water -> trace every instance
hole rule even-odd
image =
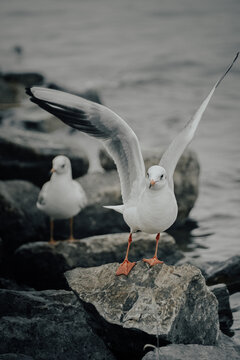
[[[240,48],[239,39],[240,27],[239,16],[240,4],[238,0],[204,0],[200,1],[184,0],[123,0],[119,1],[107,0],[73,0],[63,1],[1,0],[0,31],[1,70],[36,71],[43,73],[50,80],[77,90],[92,87],[99,89],[106,104],[125,118],[137,134],[142,147],[154,148],[165,147],[193,113]],[[240,164],[239,160],[240,146],[239,138],[240,130],[240,66],[238,62],[216,92],[203,118],[191,147],[197,151],[201,166],[200,195],[191,216],[198,222],[199,227],[192,232],[193,242],[199,246],[193,252],[207,260],[223,260],[239,252],[240,195]],[[13,47],[17,45],[22,45],[23,52],[21,56],[14,55]]]

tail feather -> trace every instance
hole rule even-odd
[[[103,206],[104,208],[111,209],[122,214],[123,214],[124,209],[124,205],[118,205],[114,206]]]

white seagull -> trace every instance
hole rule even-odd
[[[157,252],[160,233],[168,229],[174,222],[177,216],[178,208],[174,193],[173,174],[178,161],[184,150],[193,138],[197,127],[206,108],[215,90],[236,61],[238,54],[223,75],[217,82],[194,115],[179,134],[175,138],[164,153],[158,165],[150,167],[145,177],[145,167],[138,140],[136,135],[123,119],[106,107],[64,92],[38,87],[27,88],[27,94],[31,96],[30,100],[57,117],[70,126],[97,138],[101,140],[116,164],[120,180],[123,205],[106,207],[123,214],[124,219],[130,228],[130,232],[125,259],[117,270],[116,275],[128,275],[131,270],[136,263],[127,260],[133,232],[140,231],[148,233],[157,233],[155,255],[150,259],[142,259],[151,266],[162,262],[157,259]]]
[[[86,195],[80,184],[72,179],[71,161],[65,156],[59,155],[52,160],[53,166],[51,170],[52,174],[50,180],[44,184],[39,194],[36,206],[50,217],[50,243],[55,244],[53,237],[53,232],[54,220],[61,219],[70,219],[70,236],[69,241],[74,241],[73,232],[73,217],[79,213],[87,204],[87,200]]]

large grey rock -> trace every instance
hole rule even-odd
[[[0,346],[0,354],[10,353],[31,356],[36,360],[77,360],[81,359],[106,360],[114,360],[114,358],[101,339],[95,335],[88,324],[85,312],[81,304],[72,292],[62,290],[60,291],[52,290],[40,292],[33,291],[29,292],[20,291],[0,290],[0,317],[1,315],[0,328],[1,337]]]
[[[0,177],[2,180],[11,179],[21,179],[30,181],[39,186],[49,180],[49,172],[52,166],[52,159],[56,156],[62,154],[70,158],[73,172],[73,177],[79,177],[86,173],[88,169],[89,163],[84,151],[80,146],[75,146],[71,145],[71,138],[67,137],[60,140],[55,136],[48,134],[43,134],[29,131],[25,131],[14,129],[7,129],[1,129],[0,138]]]
[[[3,271],[11,270],[12,263],[9,257],[14,251],[18,247],[26,242],[39,241],[46,239],[46,216],[37,209],[35,204],[38,196],[39,190],[36,186],[28,182],[19,180],[12,180],[8,181],[0,181],[0,237],[2,238],[2,242],[1,246],[2,250],[1,262],[0,263]]]
[[[17,279],[32,286],[37,289],[63,288],[67,288],[66,281],[63,273],[68,270],[77,267],[90,267],[112,262],[122,262],[126,251],[128,235],[126,232],[121,234],[112,234],[96,236],[75,241],[73,244],[67,241],[62,241],[53,246],[45,242],[29,243],[20,247],[16,252],[14,266]],[[133,261],[139,260],[145,257],[152,257],[155,249],[155,241],[154,236],[142,233],[133,234],[133,240],[129,258]],[[177,248],[176,244],[173,238],[167,234],[162,234],[160,239],[158,257],[171,266],[184,256]]]
[[[232,312],[230,307],[229,298],[229,292],[226,285],[224,284],[218,284],[210,287],[210,290],[213,292],[216,297],[218,301],[218,312],[219,316],[220,328],[225,334],[229,334],[230,333],[230,329],[233,323],[233,319]]]
[[[175,225],[179,225],[184,223],[194,205],[198,195],[199,165],[196,153],[188,149],[184,152],[177,165],[174,175],[174,179],[175,193],[178,205],[178,216]],[[162,151],[143,150],[143,156],[145,164],[146,170],[151,166],[158,164],[162,154]],[[101,164],[105,170],[109,171],[110,170],[115,169],[115,164],[106,151],[102,149],[100,152],[100,160]]]
[[[155,341],[157,326],[161,345],[167,342],[178,343],[195,343],[209,345],[215,344],[219,333],[218,314],[217,310],[218,304],[214,295],[210,292],[200,271],[191,265],[176,266],[157,265],[149,269],[146,263],[140,262],[133,269],[128,277],[122,276],[118,277],[114,274],[119,264],[114,263],[88,269],[78,268],[65,273],[69,286],[79,297],[92,317],[92,325],[97,329],[101,328],[102,335],[114,351],[118,351],[122,356],[127,355],[136,358],[141,356],[144,344]],[[156,307],[152,302],[155,297]]]
[[[157,350],[149,352],[144,356],[142,360],[193,360],[197,359],[206,360],[240,360],[240,349],[238,345],[230,338],[223,334],[221,334],[219,338],[218,346],[206,346],[194,344],[188,345],[177,344],[172,344],[158,349],[158,355]]]

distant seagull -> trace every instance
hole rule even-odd
[[[128,255],[133,233],[139,230],[148,233],[157,233],[155,255],[150,259],[142,259],[151,266],[162,262],[158,260],[157,254],[160,232],[167,230],[174,222],[177,216],[178,209],[174,193],[173,174],[178,161],[184,150],[192,139],[203,114],[215,90],[236,61],[239,52],[224,74],[218,81],[192,118],[172,142],[161,158],[159,164],[149,168],[145,178],[145,168],[138,140],[135,134],[125,121],[112,111],[104,106],[91,102],[79,97],[63,92],[37,87],[27,89],[27,94],[31,96],[30,100],[57,117],[70,126],[102,140],[106,148],[116,164],[120,179],[123,205],[106,207],[122,213],[125,221],[130,228],[127,251],[124,261],[117,270],[116,275],[128,275],[131,270],[136,263],[128,261]]]
[[[72,172],[70,160],[65,156],[59,155],[53,159],[53,166],[51,170],[52,175],[49,181],[43,185],[38,197],[37,206],[40,210],[46,213],[50,218],[50,244],[55,244],[53,237],[54,220],[61,219],[70,219],[70,236],[69,241],[74,241],[73,232],[73,217],[79,213],[87,204],[87,200],[86,195],[80,184],[72,179]]]

